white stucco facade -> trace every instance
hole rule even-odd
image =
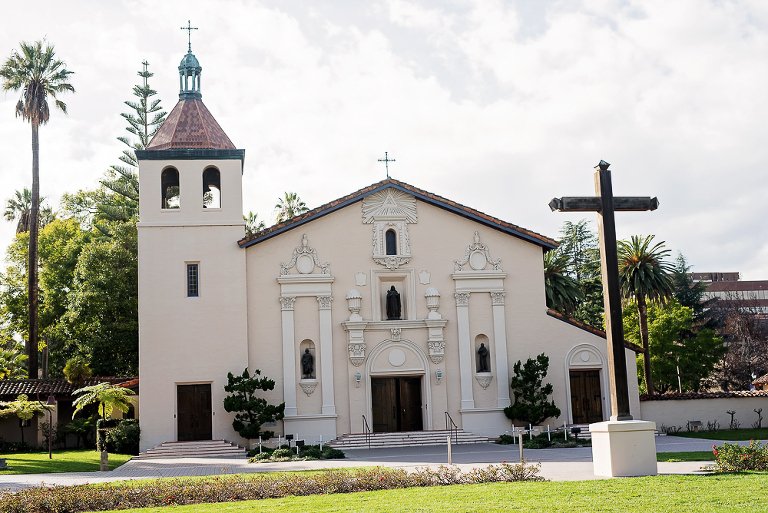
[[[393,180],[384,181],[306,215],[242,241],[242,160],[202,149],[185,152],[147,152],[140,157],[139,298],[142,450],[178,438],[178,386],[210,383],[211,438],[243,443],[231,426],[233,416],[222,409],[227,374],[257,369],[277,383],[265,396],[271,403],[286,403],[286,418],[271,429],[279,433],[293,433],[310,441],[363,430],[364,416],[369,425],[381,418],[379,388],[388,379],[401,379],[398,418],[411,429],[445,429],[446,413],[464,430],[495,437],[512,428],[502,409],[513,401],[509,384],[514,363],[544,353],[549,357],[548,381],[554,385],[553,399],[563,413],[551,424],[573,423],[571,371],[590,371],[598,378],[602,421],[609,417],[606,339],[549,313],[545,305],[542,253],[552,243],[547,240]],[[179,171],[179,208],[162,209],[161,175],[169,166]],[[220,173],[221,208],[203,208],[203,171],[214,166]],[[632,413],[640,413],[632,350],[626,349]],[[401,297],[401,320],[387,320],[386,293],[393,285]],[[188,297],[186,265],[198,264],[198,296]],[[301,356],[308,348],[315,359],[313,376],[302,376]],[[480,343],[489,349],[487,373],[478,371]],[[397,249],[387,255],[387,236]]]

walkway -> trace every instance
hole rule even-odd
[[[443,446],[422,446],[416,447],[372,449],[345,449],[346,459],[340,460],[306,461],[296,462],[249,464],[246,459],[197,458],[132,460],[110,472],[95,472],[48,474],[0,475],[0,489],[18,489],[33,486],[68,485],[138,479],[231,474],[295,470],[308,470],[364,466],[381,466],[411,470],[417,467],[436,466],[447,463],[447,448]],[[541,476],[552,480],[581,480],[598,479],[593,474],[591,448],[525,450],[524,455],[528,462],[541,461]],[[452,454],[454,463],[464,470],[504,461],[512,462],[519,461],[518,445],[475,444],[453,445]],[[710,450],[713,444],[723,444],[718,441],[672,437],[656,437],[657,452],[681,452]],[[709,462],[687,462],[665,463],[658,463],[659,474],[695,474],[701,472],[700,468]]]

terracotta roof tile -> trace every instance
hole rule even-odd
[[[147,146],[146,150],[187,149],[236,149],[234,145],[200,99],[180,99],[158,131]]]
[[[752,385],[755,385],[768,384],[768,374],[766,374],[756,379],[752,382]]]
[[[650,395],[645,394],[640,396],[640,401],[684,400],[704,399],[717,398],[746,397],[768,397],[768,391],[764,390],[754,390],[752,391],[715,392],[685,393],[670,393]]]
[[[92,377],[85,380],[84,385],[73,385],[63,379],[42,379],[0,380],[0,399],[7,401],[16,399],[19,394],[26,394],[32,399],[36,398],[38,392],[42,397],[52,393],[56,396],[65,396],[70,397],[74,391],[84,386],[91,386],[104,382],[108,382],[114,384],[121,384],[121,386],[130,386],[135,381],[138,385],[138,378],[134,377]]]
[[[278,232],[290,229],[298,226],[307,220],[327,214],[333,211],[338,207],[359,201],[368,194],[387,187],[396,187],[412,193],[422,200],[429,200],[437,206],[443,208],[449,207],[458,214],[487,221],[488,225],[520,236],[549,249],[556,248],[559,244],[554,240],[532,231],[502,220],[408,184],[394,179],[389,178],[361,189],[346,196],[339,198],[286,221],[274,225],[268,228],[238,241],[240,247],[246,247],[271,237]]]

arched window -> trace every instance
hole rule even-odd
[[[179,174],[178,170],[174,168],[166,168],[161,175],[161,209],[176,209],[180,208],[180,197]]]
[[[203,208],[221,208],[221,198],[220,173],[218,169],[214,168],[206,168],[203,173]]]
[[[395,230],[388,230],[385,234],[386,255],[397,255],[397,238]]]

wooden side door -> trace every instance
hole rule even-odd
[[[393,432],[398,430],[397,421],[398,421],[397,400],[396,390],[397,386],[396,378],[371,378],[371,389],[372,411],[371,427],[373,432]]]
[[[576,371],[572,370],[569,372],[571,391],[571,404],[574,424],[601,422],[603,420],[602,403],[602,391],[601,393],[599,370],[590,370]]]
[[[212,419],[211,384],[195,384],[193,385],[177,385],[177,428],[179,441],[212,440]]]
[[[423,430],[422,410],[421,389],[421,378],[417,377],[399,378],[400,392],[400,421],[402,431],[418,431]]]

